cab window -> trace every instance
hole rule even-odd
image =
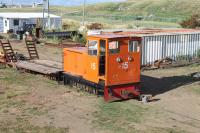
[[[131,52],[139,52],[140,48],[139,50],[139,42],[137,41],[129,41],[128,47],[128,51]]]
[[[88,54],[90,55],[97,56],[98,46],[98,41],[96,40],[89,40],[88,43]]]
[[[109,44],[109,53],[112,54],[120,53],[120,46],[119,41],[110,41]]]

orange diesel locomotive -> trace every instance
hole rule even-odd
[[[132,37],[125,35],[103,34],[105,35],[92,35],[87,37],[87,43],[86,47],[82,47],[64,48],[64,71],[63,75],[64,79],[64,83],[67,84],[71,81],[78,83],[87,85],[96,88],[98,92],[103,88],[105,102],[106,101],[119,100],[123,100],[132,98],[136,97],[140,95],[140,52],[141,38]]]

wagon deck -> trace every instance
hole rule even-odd
[[[61,72],[62,72],[62,63],[52,61],[44,60],[33,60],[31,61],[19,61],[15,63],[15,65],[18,69],[22,69],[33,72],[37,73],[51,76],[56,75]]]

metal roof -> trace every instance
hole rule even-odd
[[[115,33],[116,34],[128,35],[135,36],[133,35],[138,36],[154,36],[165,35],[169,35],[184,34],[191,34],[200,33],[200,30],[198,29],[145,29],[141,30],[129,32],[124,31]]]
[[[123,34],[125,35],[119,34],[114,34],[110,33],[112,34],[106,33],[108,34],[102,34],[96,35],[98,34],[94,35],[89,35],[89,37],[93,37],[102,38],[110,39],[115,38],[122,38],[133,37],[131,35],[127,35]]]
[[[43,18],[43,13],[28,13],[14,12],[10,12],[8,13],[0,13],[0,17],[7,18],[23,18],[21,19],[25,18],[23,19],[32,18]],[[60,16],[55,16],[57,15],[50,14],[50,18],[60,18]],[[47,15],[49,14],[45,13],[45,17],[49,16]]]
[[[118,31],[110,30],[112,31],[106,30],[101,30],[91,31],[90,36],[102,36],[100,37],[107,36],[111,36],[108,38],[113,38],[112,36],[120,37],[121,36],[126,37],[130,36],[128,37],[136,37],[151,36],[168,35],[186,34],[199,34],[200,32],[200,30],[198,29],[141,29],[139,30],[132,30],[128,31],[124,30]],[[94,34],[91,33],[94,32]],[[99,32],[99,34],[96,33]]]

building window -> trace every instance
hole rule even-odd
[[[137,41],[129,41],[128,50],[130,52],[139,52],[140,51],[139,46],[139,42]]]
[[[5,21],[5,27],[9,26],[8,25],[8,23],[6,19]]]
[[[94,40],[89,40],[88,43],[88,54],[91,55],[97,56],[98,48],[98,41]]]
[[[14,23],[13,21],[14,25],[15,26],[19,26],[19,19],[14,19]]]
[[[120,52],[120,45],[118,41],[113,41],[109,42],[109,53],[114,54],[115,54]]]

